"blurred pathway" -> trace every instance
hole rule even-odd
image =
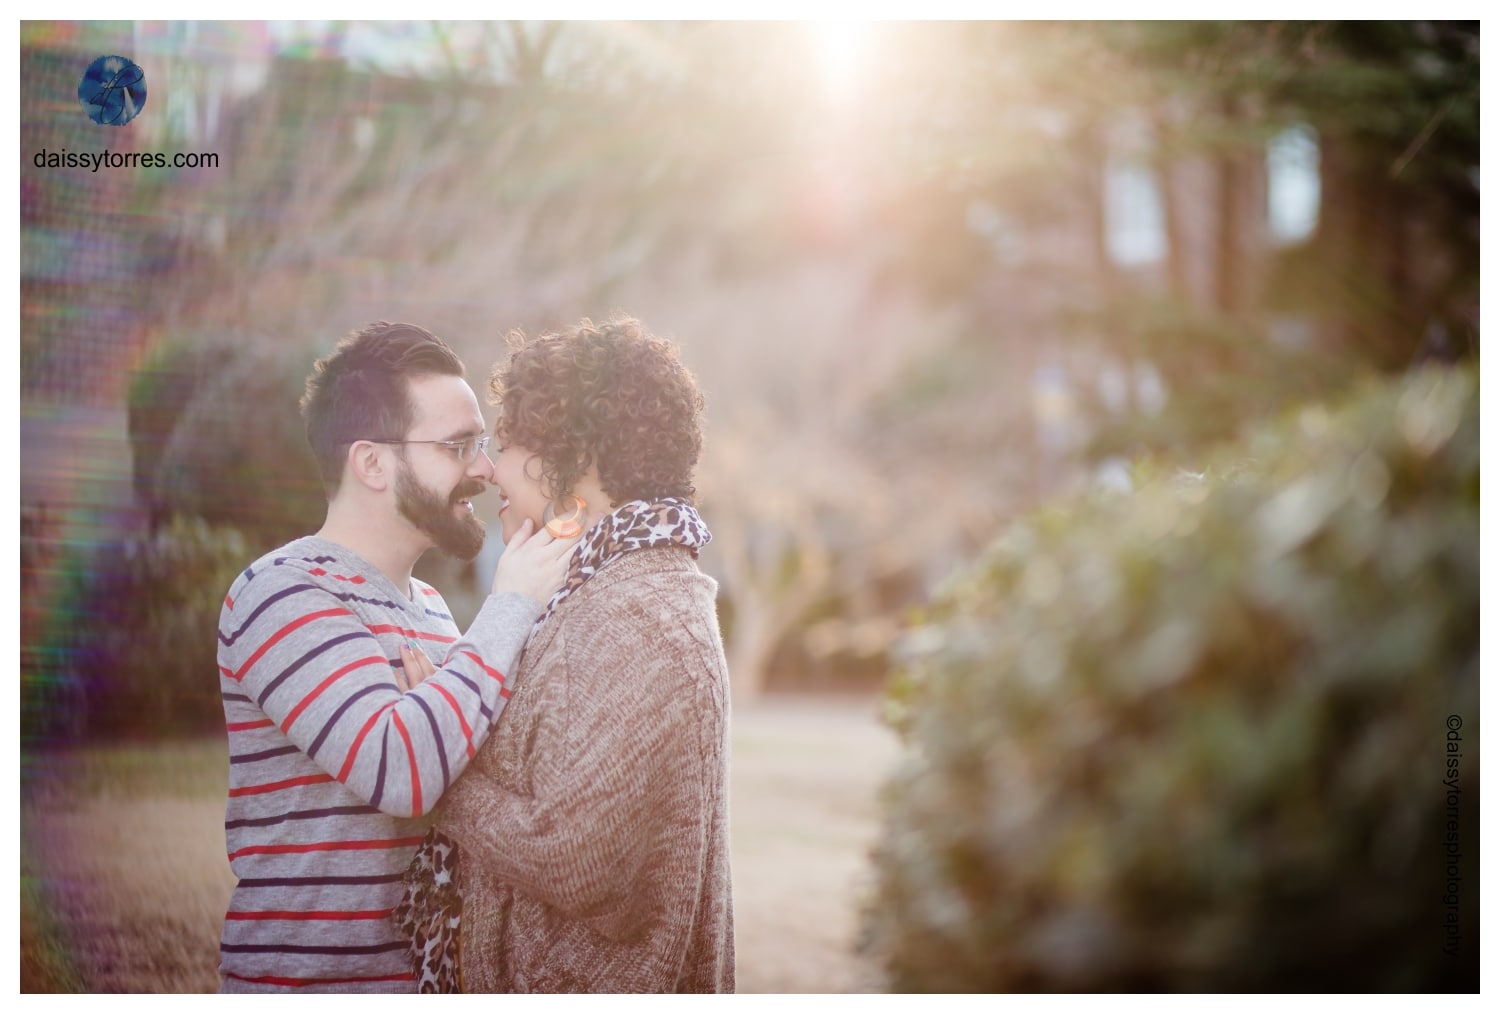
[[[224,851],[225,748],[222,741],[206,739],[49,755],[45,762],[58,777],[33,784],[22,806],[22,989],[28,991],[188,992],[216,990],[218,936],[232,881]],[[878,723],[875,698],[839,699],[776,696],[735,709],[731,756],[731,835],[736,917],[738,987],[741,992],[860,992],[879,988],[873,969],[853,956],[860,887],[868,872],[867,852],[877,832],[876,791],[896,758],[896,738]]]
[[[734,709],[731,766],[731,816],[739,992],[866,992],[879,988],[874,969],[853,955],[861,890],[869,875],[868,851],[879,829],[875,795],[897,757],[897,739],[879,722],[876,698],[809,698],[780,694]]]

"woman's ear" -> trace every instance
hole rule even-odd
[[[535,483],[543,498],[550,500],[555,499],[556,493],[552,489],[545,472],[545,466],[540,454],[534,453],[527,458],[522,467],[522,474],[525,479]],[[531,471],[534,463],[538,474],[533,476]]]

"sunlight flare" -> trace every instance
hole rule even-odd
[[[822,54],[825,81],[830,95],[835,98],[845,98],[853,89],[863,48],[863,38],[866,26],[863,22],[825,21],[816,23],[817,38]]]

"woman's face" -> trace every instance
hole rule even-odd
[[[504,539],[508,542],[519,529],[524,519],[531,518],[535,530],[543,525],[543,512],[549,501],[540,482],[541,460],[526,448],[513,444],[500,449],[494,456],[494,481],[497,485],[501,504],[499,515]]]

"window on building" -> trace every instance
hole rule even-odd
[[[1272,139],[1268,145],[1266,158],[1268,228],[1274,243],[1283,246],[1295,245],[1311,237],[1317,226],[1321,199],[1320,154],[1316,132],[1308,125],[1297,125],[1283,131]]]
[[[1157,173],[1139,157],[1113,155],[1105,165],[1104,204],[1107,248],[1110,256],[1119,265],[1128,267],[1158,263],[1165,259],[1168,249],[1162,187]]]

